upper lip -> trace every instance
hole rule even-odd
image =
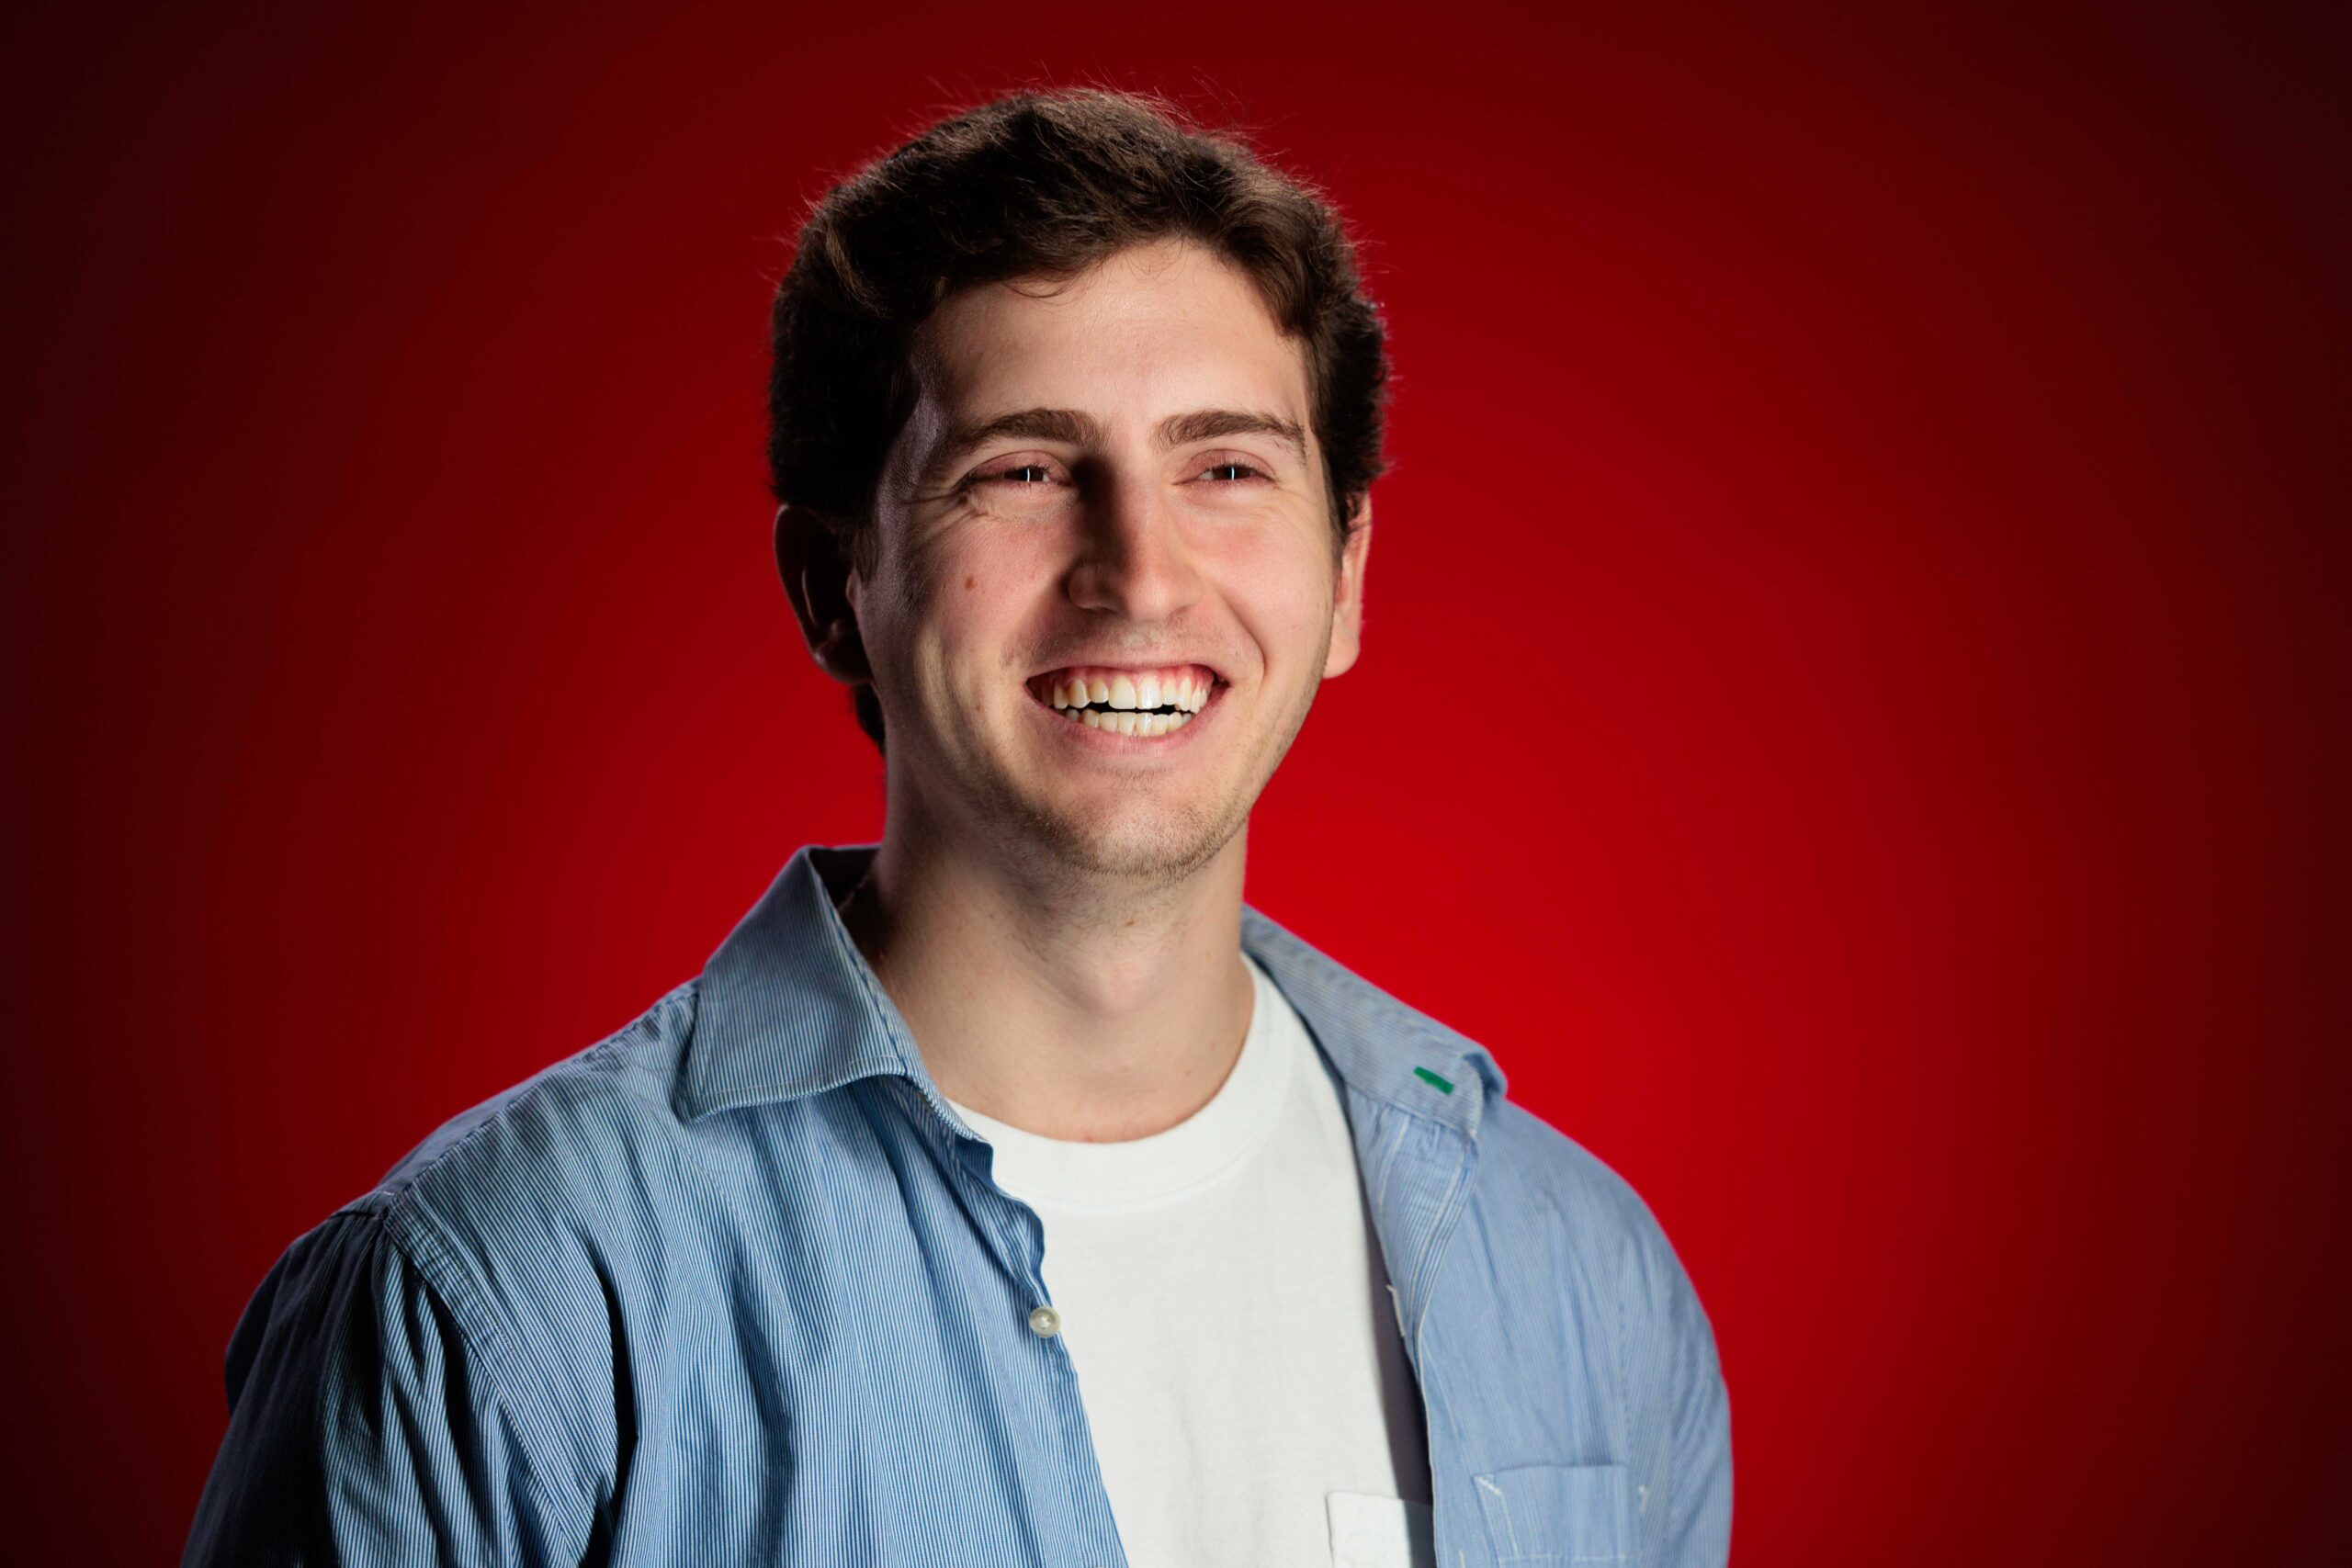
[[[1222,670],[1206,660],[1193,657],[1172,656],[1168,658],[1140,660],[1130,659],[1114,660],[1071,659],[1036,669],[1026,680],[1033,681],[1066,671],[1081,669],[1120,671],[1143,671],[1191,667],[1206,670],[1219,685],[1230,683]]]

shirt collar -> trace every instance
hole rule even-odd
[[[801,848],[715,953],[700,977],[695,1021],[677,1088],[678,1111],[689,1121],[732,1109],[798,1099],[883,1073],[910,1077],[944,1116],[949,1115],[899,1015],[847,933],[833,902],[864,874],[875,845]],[[1485,1049],[1378,990],[1253,909],[1243,908],[1241,946],[1267,970],[1350,1089],[1474,1136],[1487,1099],[1502,1097],[1506,1080]]]

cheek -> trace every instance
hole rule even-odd
[[[945,686],[951,701],[964,706],[975,705],[990,688],[1001,686],[1004,673],[1016,663],[1026,645],[1023,633],[1035,615],[1042,568],[1016,543],[975,539],[971,547],[937,561],[908,609],[918,657]]]
[[[1320,643],[1331,612],[1336,570],[1325,542],[1282,536],[1253,541],[1248,548],[1225,552],[1218,573],[1220,592],[1272,666],[1301,661],[1312,656]]]

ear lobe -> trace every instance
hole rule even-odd
[[[1344,673],[1358,660],[1361,645],[1363,586],[1372,535],[1372,510],[1368,495],[1361,499],[1350,517],[1347,535],[1342,544],[1335,588],[1332,631],[1324,672],[1326,678]]]
[[[871,682],[871,672],[857,624],[852,582],[854,570],[835,531],[815,513],[780,505],[775,523],[774,546],[778,572],[813,660],[831,678],[850,685]]]

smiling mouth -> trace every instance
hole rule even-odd
[[[1067,720],[1119,734],[1145,738],[1162,737],[1184,727],[1207,705],[1221,682],[1204,666],[1185,665],[1142,670],[1074,667],[1048,671],[1028,682],[1032,693]]]

